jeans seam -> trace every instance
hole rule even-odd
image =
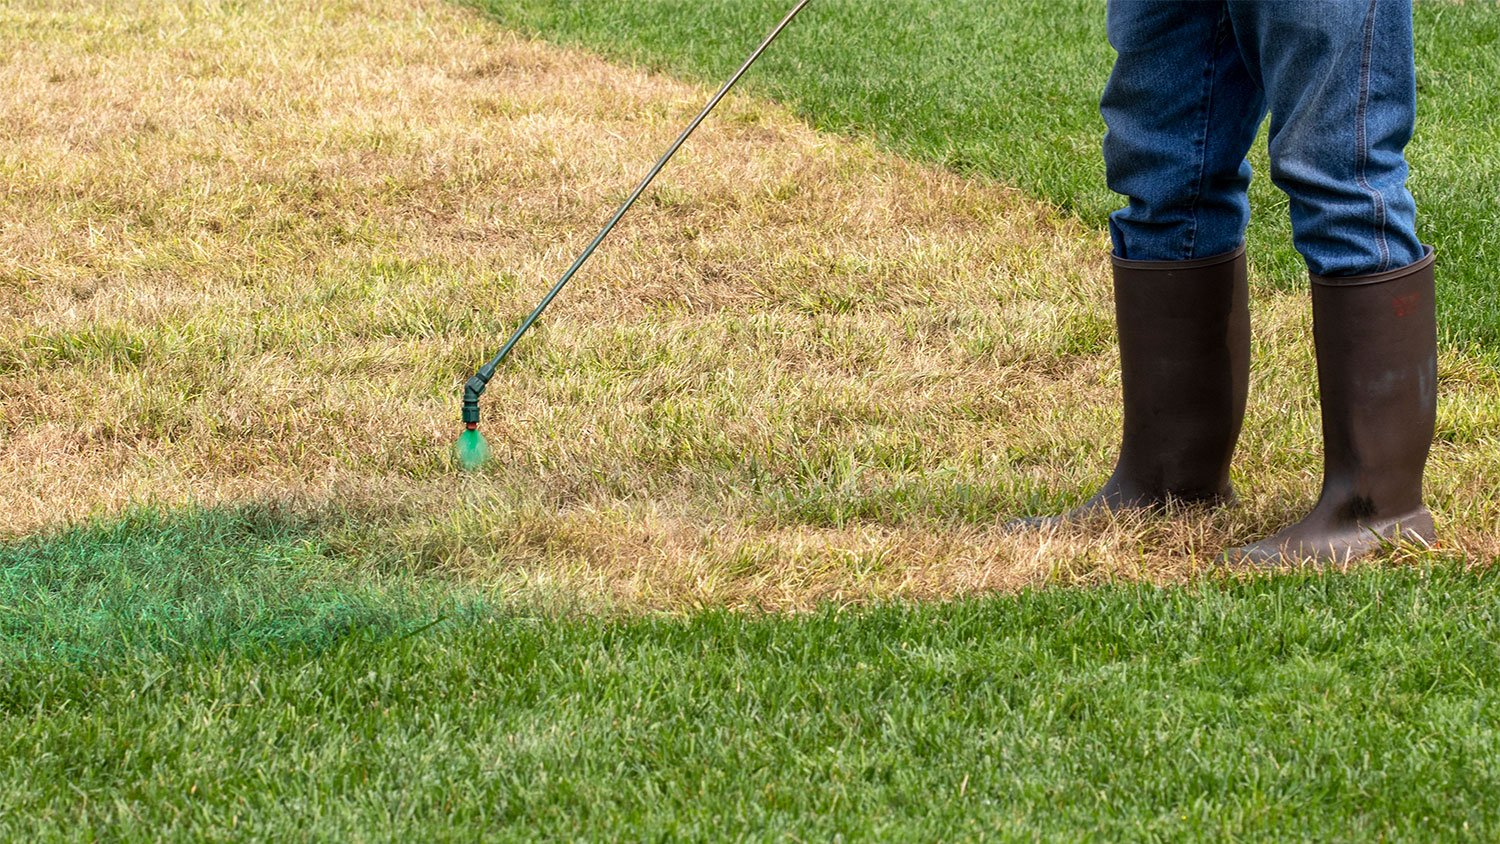
[[[1190,203],[1191,214],[1185,259],[1192,259],[1196,249],[1196,242],[1199,226],[1199,204],[1202,197],[1207,165],[1207,153],[1206,146],[1212,113],[1214,84],[1217,68],[1217,55],[1224,36],[1225,23],[1228,16],[1228,8],[1226,3],[1221,10],[1221,16],[1216,26],[1213,40],[1205,66],[1203,75],[1205,90],[1201,101],[1203,114],[1202,127],[1195,142],[1198,150],[1198,170]]]
[[[1376,271],[1382,272],[1390,268],[1390,251],[1387,234],[1386,211],[1383,197],[1369,182],[1367,172],[1369,154],[1368,111],[1372,72],[1372,61],[1377,0],[1369,0],[1363,35],[1360,84],[1356,118],[1356,183],[1370,195],[1374,208],[1373,227],[1380,254],[1380,263]]]

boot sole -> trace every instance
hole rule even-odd
[[[1227,565],[1240,567],[1269,568],[1310,564],[1315,565],[1342,564],[1375,554],[1396,544],[1408,543],[1430,548],[1436,545],[1436,525],[1430,510],[1423,508],[1419,511],[1371,525],[1361,525],[1331,536],[1323,543],[1311,545],[1304,542],[1280,544],[1265,541],[1235,548],[1226,552],[1220,560]]]

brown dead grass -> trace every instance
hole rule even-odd
[[[175,507],[270,501],[329,513],[329,538],[342,550],[527,591],[558,591],[621,607],[786,606],[1120,578],[1182,579],[1222,549],[1295,516],[1316,494],[1318,447],[1305,303],[1299,295],[1258,302],[1258,379],[1240,465],[1243,506],[1224,513],[1090,526],[1051,537],[1014,537],[998,529],[1005,518],[1084,494],[1107,473],[1116,434],[1115,375],[1103,238],[1013,191],[902,161],[855,141],[818,134],[768,104],[731,97],[490,386],[485,426],[500,459],[482,477],[457,477],[446,463],[461,381],[503,338],[706,96],[705,90],[501,33],[483,18],[434,0],[13,2],[1,7],[0,107],[0,532],[16,535],[142,505]],[[1473,555],[1495,555],[1500,417],[1493,369],[1451,354],[1444,361],[1445,410],[1431,486],[1454,548]]]

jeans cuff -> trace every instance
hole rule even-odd
[[[1310,275],[1312,283],[1327,286],[1358,286],[1382,283],[1402,277],[1425,268],[1436,260],[1435,248],[1430,245],[1424,245],[1424,257],[1413,263],[1403,267],[1380,273],[1356,276],[1337,277]]]
[[[1127,259],[1112,255],[1113,265],[1120,268],[1149,270],[1156,269],[1187,270],[1205,268],[1235,260],[1242,256],[1246,250],[1245,244],[1241,244],[1238,248],[1218,255],[1203,258],[1172,261],[1151,261]]]

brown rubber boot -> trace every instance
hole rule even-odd
[[[1010,528],[1045,528],[1101,512],[1163,508],[1168,502],[1220,504],[1234,500],[1228,471],[1245,412],[1249,373],[1250,333],[1245,253],[1243,247],[1230,253],[1193,261],[1153,262],[1114,259],[1114,294],[1121,363],[1123,403],[1123,437],[1116,468],[1101,490],[1082,505],[1062,515],[1013,521]]]
[[[1321,562],[1346,561],[1376,550],[1394,540],[1413,540],[1429,545],[1436,538],[1432,515],[1423,504],[1422,476],[1434,434],[1436,414],[1436,328],[1434,298],[1434,255],[1430,247],[1424,259],[1405,268],[1372,276],[1312,279],[1314,332],[1325,454],[1324,480],[1319,501],[1307,517],[1267,539],[1227,552],[1231,562],[1272,566],[1302,561]]]

